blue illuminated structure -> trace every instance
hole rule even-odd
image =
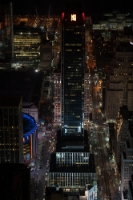
[[[37,124],[34,118],[28,114],[26,113],[22,113],[23,123],[23,148],[24,158],[24,162],[28,162],[32,160],[36,154],[37,148],[37,131],[36,133],[37,128]]]
[[[30,136],[31,134],[35,134],[34,133],[37,128],[37,124],[34,118],[31,116],[25,113],[22,113],[23,121],[23,137],[26,138]]]

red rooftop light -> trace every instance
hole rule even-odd
[[[85,20],[85,15],[86,14],[82,13],[82,18],[84,22]]]
[[[62,13],[61,18],[63,21],[64,17],[64,13]]]

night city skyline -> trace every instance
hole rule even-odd
[[[51,9],[51,15],[60,15],[62,11],[62,8],[64,8],[65,3],[73,1],[78,2],[82,2],[86,15],[95,14],[99,14],[107,12],[112,12],[112,10],[119,10],[123,12],[131,12],[133,11],[132,2],[129,0],[126,1],[126,4],[124,0],[120,1],[121,0],[111,0],[107,2],[106,0],[98,0],[100,1],[93,0],[87,1],[89,0],[81,0],[83,1],[77,0],[63,0],[65,1],[57,0],[44,0],[46,1],[41,0],[35,1],[37,0],[23,0],[23,1],[20,5],[20,2],[16,0],[11,1],[9,0],[2,0],[1,3],[3,4],[11,2],[13,3],[14,14],[26,14],[30,11],[32,15],[33,13],[34,15],[35,11],[34,7],[36,6],[40,15],[47,14],[50,5]]]
[[[14,199],[21,200],[133,200],[133,13],[132,2],[113,0],[108,2],[104,0],[97,1],[77,0],[44,0],[23,0],[22,2],[16,1],[2,0],[0,4],[0,187],[0,200]]]

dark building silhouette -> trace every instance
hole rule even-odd
[[[0,96],[0,163],[23,163],[23,143],[22,138],[23,134],[22,119],[22,111],[21,113],[22,105],[22,97],[20,96],[12,96],[9,95],[5,96]]]
[[[4,164],[0,164],[0,199],[3,200],[30,200],[30,169],[26,166],[23,164],[16,164],[6,163]]]
[[[65,11],[62,15],[62,81],[61,79],[62,85],[62,135],[65,136],[78,135],[82,135],[84,130],[83,129],[83,117],[84,95],[84,72],[85,64],[84,66],[85,60],[85,25],[84,27],[85,20],[85,16],[83,12],[82,13],[82,8],[80,4],[73,4],[70,9],[70,7],[69,3],[68,5],[67,3]]]

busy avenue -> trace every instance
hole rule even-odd
[[[92,106],[92,120],[90,120],[87,127],[88,131],[88,138],[90,146],[90,150],[95,156],[95,162],[97,174],[98,184],[98,199],[101,200],[116,200],[120,199],[119,186],[119,176],[117,168],[116,168],[114,156],[113,155],[110,159],[108,152],[109,154],[109,126],[106,122],[104,113],[102,113],[102,99],[101,80],[99,80],[98,75],[93,75],[95,76],[91,77],[90,84],[90,96],[92,96],[90,103]]]
[[[49,123],[52,121],[49,121],[45,120],[45,123],[38,123],[38,151],[36,156],[34,159],[33,165],[31,165],[31,200],[44,200],[45,198],[46,188],[48,180],[48,176],[50,160],[50,155],[54,150],[55,152],[56,133],[52,126],[52,123]],[[47,114],[48,115],[50,115],[47,118],[50,116],[51,112],[49,109],[49,104],[48,104],[45,109],[45,118]]]

